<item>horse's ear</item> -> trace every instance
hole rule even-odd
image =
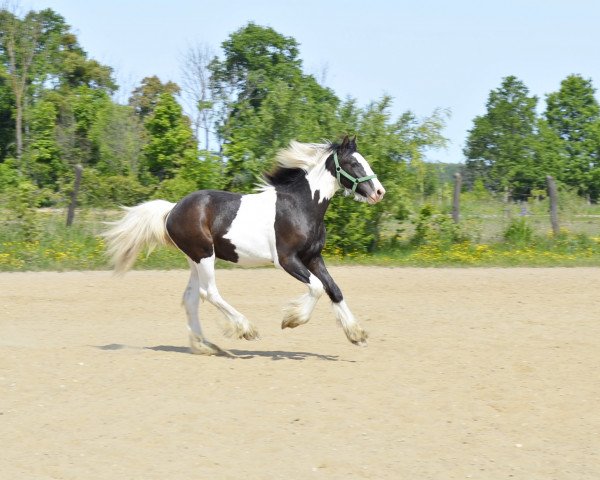
[[[345,135],[340,146],[340,150],[345,150],[349,148],[350,144],[350,140],[348,135]]]
[[[355,134],[352,139],[349,140],[349,146],[355,153],[357,150],[357,145],[356,141],[357,137]]]

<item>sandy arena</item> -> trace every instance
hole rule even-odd
[[[368,348],[353,347],[335,323],[328,299],[322,298],[310,323],[292,330],[280,330],[281,306],[306,291],[300,283],[274,269],[217,271],[217,279],[223,297],[257,324],[262,338],[254,342],[224,338],[219,329],[220,314],[210,304],[201,305],[201,318],[208,338],[238,358],[196,356],[188,353],[185,314],[180,302],[188,272],[131,272],[121,279],[104,272],[0,274],[0,476],[4,479],[260,479],[479,479],[600,479],[600,269],[412,269],[341,267],[331,269],[350,306],[370,334]]]

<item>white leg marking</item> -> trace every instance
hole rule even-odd
[[[318,300],[324,292],[323,284],[315,275],[310,274],[308,287],[310,291],[297,299],[289,303],[284,309],[284,318],[282,322],[282,328],[294,328],[308,322]]]
[[[189,260],[191,269],[189,281],[183,296],[183,301],[188,319],[188,323],[190,347],[191,352],[195,354],[210,355],[221,354],[226,353],[217,346],[206,340],[202,332],[198,313],[199,301],[202,294],[200,287],[198,272],[195,263]]]
[[[198,273],[195,264],[191,261],[189,261],[191,267],[190,278],[183,296],[183,304],[184,304],[188,320],[188,328],[191,334],[202,337],[202,332],[199,320],[198,311],[200,296],[200,287]]]
[[[225,332],[227,335],[250,340],[258,338],[258,332],[254,326],[239,312],[225,301],[220,295],[216,285],[214,268],[215,258],[214,253],[212,256],[201,260],[196,266],[198,273],[201,295],[203,289],[206,293],[206,299],[224,314],[228,321],[228,326]]]
[[[336,318],[342,327],[349,341],[357,345],[366,346],[366,342],[368,335],[362,328],[354,317],[344,300],[338,303],[332,303],[333,308]]]

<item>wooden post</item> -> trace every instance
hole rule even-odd
[[[454,222],[458,225],[460,218],[460,197],[462,182],[462,175],[458,172],[454,174],[454,187],[453,202],[452,217]]]
[[[69,227],[72,225],[74,218],[78,195],[82,176],[83,168],[80,164],[76,164],[74,168],[75,172],[75,176],[73,190],[71,197],[71,201],[68,208],[67,220],[66,221],[66,226]]]
[[[556,184],[552,176],[546,176],[548,192],[550,203],[550,218],[553,232],[554,236],[559,235],[560,231],[558,216],[558,194]]]

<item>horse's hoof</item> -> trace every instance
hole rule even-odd
[[[368,345],[367,344],[368,333],[364,330],[359,325],[355,325],[351,328],[344,331],[349,341],[355,345],[364,347]]]
[[[216,345],[206,340],[198,338],[194,336],[190,335],[190,350],[192,354],[209,356],[214,355],[223,355],[227,356],[231,354]]]
[[[242,332],[242,333],[239,338],[242,338],[246,340],[256,340],[260,338],[259,332],[258,331],[254,325],[250,325],[247,329],[246,331]]]
[[[282,320],[281,329],[290,328],[295,328],[308,322],[309,318],[303,318],[298,315],[294,314],[290,312],[290,313],[285,315],[284,319]]]

